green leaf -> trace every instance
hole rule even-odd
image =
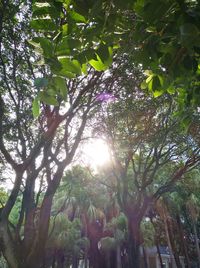
[[[53,57],[53,50],[54,50],[52,42],[46,38],[42,37],[37,37],[33,39],[33,41],[39,43],[43,51],[43,56],[48,58],[49,57]]]
[[[40,103],[38,97],[36,97],[33,101],[32,105],[32,109],[33,117],[36,118],[39,116],[40,112]]]
[[[49,81],[45,78],[36,78],[34,81],[34,86],[39,89],[41,88],[45,88],[43,87],[47,86],[48,82]]]
[[[142,90],[146,89],[147,88],[147,84],[146,81],[143,81],[140,86]]]
[[[147,85],[149,83],[150,83],[154,76],[154,74],[150,75],[146,80]]]
[[[195,45],[199,45],[200,39],[200,32],[199,30],[194,24],[190,23],[186,23],[180,26],[180,28],[181,40],[183,44],[187,46],[192,47]]]
[[[89,63],[95,70],[100,71],[104,71],[108,69],[108,66],[103,63],[98,55],[97,56],[97,61],[95,60],[90,60]]]
[[[59,56],[64,56],[71,55],[74,50],[79,48],[81,47],[81,43],[80,40],[74,38],[64,37],[58,46],[57,45],[56,54]]]
[[[28,40],[28,43],[35,47],[36,48],[41,48],[41,46],[39,42],[35,42],[38,40],[35,41],[33,38],[32,40]]]
[[[161,75],[157,75],[158,78],[160,83],[160,85],[162,88],[164,84],[163,77]]]
[[[160,82],[160,80],[158,76],[154,76],[152,80],[152,90],[154,91],[159,89],[161,85]]]
[[[56,74],[60,76],[65,77],[71,79],[76,77],[76,74],[66,71],[68,70],[62,69],[59,71],[53,72]]]
[[[87,23],[86,22],[86,21],[85,17],[78,13],[73,10],[69,10],[71,11],[68,11],[68,13],[72,20],[76,21],[77,22]]]
[[[69,73],[73,73],[79,75],[81,75],[82,74],[81,67],[80,63],[76,60],[71,60],[67,57],[61,57],[59,58],[59,62],[60,62],[62,66],[62,70],[60,71],[64,71],[63,70]]]
[[[108,46],[107,46],[103,44],[101,44],[99,48],[98,48],[96,52],[100,58],[103,63],[104,63],[109,59],[110,55],[109,51]]]
[[[152,74],[154,73],[150,70],[145,70],[144,73],[146,76],[154,75]]]
[[[58,57],[51,57],[49,58],[45,58],[45,62],[50,66],[53,73],[59,72],[62,68],[62,66],[58,59],[56,58]]]
[[[38,8],[37,9],[37,6],[33,12],[32,17],[35,18],[39,18],[39,17],[41,18],[47,16],[52,17],[50,18],[55,18],[59,17],[60,13],[60,10],[58,10],[53,6],[48,5],[50,6],[45,6]],[[41,3],[39,4],[44,4],[42,3]]]
[[[167,92],[171,95],[175,93],[175,91],[174,87],[171,86],[167,88]]]
[[[82,64],[81,71],[82,69],[83,74],[87,75],[88,71],[87,73],[87,64],[83,63],[85,64]]]
[[[163,80],[161,76],[159,75],[152,74],[154,75],[150,75],[146,80],[147,85],[148,83],[148,89],[153,92],[154,97],[157,97],[163,94],[163,90],[161,89],[163,86]]]
[[[50,95],[46,92],[42,91],[39,93],[39,96],[40,100],[49,105],[58,106],[58,102],[56,98],[54,97],[56,96]]]
[[[55,1],[62,2],[64,3],[64,7],[67,11],[68,9],[68,8],[71,2],[71,0],[57,0]]]
[[[89,62],[91,60],[97,60],[97,54],[96,54],[94,49],[89,49],[85,50],[80,53],[76,56],[76,59],[82,64]]]
[[[67,88],[65,79],[61,77],[55,76],[57,77],[53,77],[52,80],[56,88],[59,92],[63,99],[64,100],[66,100],[67,96]]]
[[[157,30],[155,26],[150,26],[146,28],[146,31],[150,33],[155,32],[157,32]]]
[[[63,25],[62,26],[62,33],[63,35],[67,35],[68,31],[68,24],[67,23]]]
[[[162,90],[157,90],[153,91],[153,96],[156,98],[162,95],[163,95],[164,91]]]
[[[38,2],[36,1],[33,6],[33,11],[38,9],[39,8],[50,7],[51,5],[47,2]]]
[[[56,31],[57,29],[57,27],[51,19],[33,19],[30,23],[31,27],[36,30],[45,32],[48,31],[53,32],[51,31]]]
[[[190,127],[191,119],[188,117],[186,117],[181,120],[181,125],[182,129],[185,129],[183,130],[188,131],[189,125]]]

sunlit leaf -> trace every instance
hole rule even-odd
[[[70,12],[69,10],[69,15],[74,21],[79,22],[86,23],[86,21],[85,17],[78,13],[73,10],[71,10]]]
[[[156,90],[154,91],[153,92],[153,96],[156,98],[162,95],[164,92],[163,90]]]
[[[67,57],[60,57],[59,60],[60,64],[61,62],[62,67],[62,71],[65,70],[66,72],[73,73],[79,75],[81,75],[82,71],[81,70],[81,66],[77,60],[71,60]]]
[[[33,100],[32,107],[32,111],[34,118],[37,118],[39,116],[40,112],[40,103],[38,99],[38,97],[37,97]]]
[[[109,68],[108,67],[108,66],[103,63],[98,55],[97,56],[97,60],[90,60],[89,63],[95,70],[100,71],[104,71]]]
[[[87,75],[87,64],[82,64],[82,65],[81,69],[84,74]]]
[[[146,81],[143,81],[140,86],[142,90],[143,89],[146,89],[147,87],[147,85]]]
[[[175,91],[174,87],[171,86],[167,88],[167,92],[171,95],[175,93]]]

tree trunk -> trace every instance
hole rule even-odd
[[[187,268],[191,268],[191,265],[188,253],[188,251],[185,239],[184,240],[184,235],[183,228],[180,218],[180,217],[178,214],[176,218],[177,219],[177,223],[179,232],[180,239],[182,244],[185,257],[185,261],[186,261]]]
[[[135,237],[130,236],[128,240],[128,260],[129,268],[140,268],[139,251],[139,244],[137,242],[134,238]]]
[[[50,267],[55,268],[56,266],[55,267],[56,263],[56,249],[53,253],[52,266]]]
[[[102,238],[103,230],[103,226],[96,223],[98,222],[94,221],[90,222],[90,220],[86,217],[87,232],[87,236],[88,236],[90,242],[90,246],[88,250],[89,268],[90,266],[93,268],[101,268],[106,266],[105,259],[105,255],[101,254],[100,250],[99,252],[98,244],[101,238]]]
[[[40,220],[37,227],[37,232],[38,232],[34,240],[32,247],[29,252],[29,254],[26,259],[23,266],[19,268],[33,268],[40,267],[43,260],[43,257],[45,253],[45,247],[48,235],[48,232],[50,215],[52,200],[53,196],[48,196],[50,197],[46,197],[44,202],[43,203],[41,210]]]
[[[128,220],[128,260],[129,268],[140,268],[140,222],[138,219],[131,217]]]
[[[66,164],[61,163],[58,167],[53,180],[49,183],[48,188],[46,192],[41,206],[40,211],[38,222],[36,228],[36,235],[31,249],[26,259],[25,266],[22,268],[33,268],[40,267],[43,260],[43,257],[45,253],[45,248],[48,237],[49,222],[50,220],[51,212],[51,208],[54,195],[58,187],[63,174],[64,169],[66,165]]]
[[[168,245],[171,258],[172,262],[172,267],[174,266],[173,263],[175,261],[177,268],[182,268],[180,261],[179,256],[177,253],[177,251],[175,247],[174,241],[173,232],[170,221],[171,220],[167,218],[166,213],[164,216],[164,221],[165,229]]]
[[[198,268],[200,268],[200,252],[199,243],[199,239],[197,233],[196,224],[194,220],[192,220],[193,229],[194,231],[195,241],[197,254],[198,262]]]
[[[144,246],[142,246],[143,253],[144,263],[144,268],[148,268],[148,263],[146,251]]]
[[[164,265],[163,264],[161,255],[159,246],[157,242],[157,238],[156,240],[156,247],[159,259],[160,265],[161,268],[164,268]]]
[[[111,254],[109,250],[105,252],[106,266],[106,268],[111,268]]]
[[[78,264],[79,264],[78,258],[76,254],[73,254],[72,261],[72,268],[78,268]]]
[[[160,264],[160,267],[162,268],[165,266],[163,264],[161,255],[159,245],[159,241],[158,243],[159,239],[158,241],[159,237],[158,239],[158,233],[154,224],[153,219],[151,216],[150,219],[151,223],[153,226],[156,234],[154,238],[155,243],[158,255]]]
[[[105,267],[105,265],[104,256],[101,255],[98,248],[97,242],[94,241],[94,244],[90,239],[90,243],[89,258],[89,262],[92,268],[100,268]]]
[[[173,264],[174,257],[171,243],[170,238],[168,227],[167,220],[167,218],[164,212],[164,225],[167,241],[168,246],[169,250],[170,258]]]
[[[19,260],[17,257],[16,250],[15,252],[16,245],[14,245],[10,236],[10,233],[7,220],[0,223],[0,244],[1,250],[6,261],[9,267],[10,268],[20,268],[19,264]]]
[[[116,268],[122,268],[121,257],[121,250],[120,245],[117,246],[116,255]]]

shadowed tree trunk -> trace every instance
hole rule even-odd
[[[144,268],[148,268],[148,264],[146,251],[144,246],[142,246],[143,255],[144,261]]]
[[[72,259],[72,268],[78,268],[79,262],[78,257],[74,252]]]
[[[177,250],[174,239],[174,232],[172,224],[171,219],[168,218],[166,221],[167,227],[166,225],[166,229],[168,232],[169,239],[172,251],[175,261],[177,268],[182,268],[182,266],[180,262],[179,256],[179,252]]]
[[[160,250],[159,245],[159,239],[156,226],[155,225],[153,221],[153,216],[150,212],[150,217],[149,215],[151,223],[153,226],[155,231],[155,235],[154,240],[155,244],[159,259],[160,265],[161,268],[164,268],[163,264]]]
[[[129,268],[140,268],[140,221],[136,218],[135,218],[131,215],[129,215],[128,222],[128,260]]]
[[[191,265],[188,253],[188,251],[186,243],[184,236],[183,226],[182,225],[181,220],[179,215],[178,214],[176,218],[179,232],[179,234],[182,245],[185,257],[186,264],[188,268],[191,268]]]
[[[120,245],[118,245],[116,251],[116,268],[122,268],[121,254],[121,250]]]
[[[197,232],[196,224],[194,220],[192,220],[192,224],[194,233],[195,241],[196,248],[198,261],[198,268],[200,268],[200,251],[199,244],[199,240]]]
[[[102,236],[103,231],[102,226],[101,226],[95,221],[90,222],[87,218],[87,227],[88,237],[90,241],[90,246],[88,251],[88,255],[89,263],[90,264],[92,268],[99,268],[106,267],[105,259],[103,254],[99,251],[98,244]]]
[[[157,238],[156,240],[156,247],[159,259],[160,265],[161,268],[165,268],[164,267],[162,260],[161,254],[159,246],[157,242]]]

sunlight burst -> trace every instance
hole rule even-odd
[[[84,162],[89,165],[94,169],[105,164],[110,161],[110,156],[109,149],[106,143],[101,139],[93,139],[93,140],[83,146],[82,150]]]

